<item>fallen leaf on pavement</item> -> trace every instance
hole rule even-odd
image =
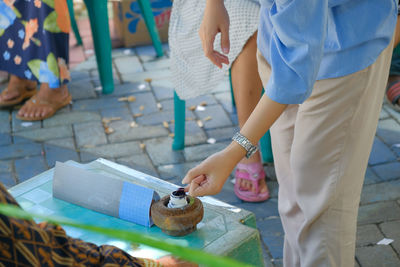
[[[205,127],[204,126],[203,122],[201,120],[197,120],[197,125],[201,128]]]

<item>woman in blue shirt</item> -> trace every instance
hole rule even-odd
[[[355,238],[357,214],[362,185],[378,120],[388,74],[393,43],[392,36],[396,22],[397,0],[263,0],[258,33],[258,68],[266,91],[246,123],[227,148],[213,155],[188,172],[182,182],[189,184],[187,189],[192,196],[210,195],[218,193],[234,167],[243,155],[250,156],[255,150],[254,146],[266,131],[271,128],[275,167],[279,184],[279,198],[278,207],[285,232],[284,251],[284,266],[354,266]],[[205,55],[216,64],[224,61],[229,50],[229,19],[222,0],[208,0],[200,33]],[[221,33],[221,49],[224,53],[214,50],[213,42],[217,33]]]

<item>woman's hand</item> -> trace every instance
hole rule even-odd
[[[229,34],[229,17],[226,9],[224,5],[223,0],[208,0],[206,6],[204,13],[203,19],[200,27],[199,34],[200,38],[202,42],[203,49],[205,56],[209,58],[214,64],[220,68],[222,68],[222,64],[229,64],[229,60],[227,56],[220,53],[214,50],[214,41],[217,34],[221,32],[221,49],[224,54],[228,54],[230,49]]]
[[[193,197],[218,194],[221,190],[225,182],[236,165],[243,157],[246,151],[236,143],[232,143],[227,148],[210,156],[199,165],[189,171],[181,182],[189,185],[184,189]]]

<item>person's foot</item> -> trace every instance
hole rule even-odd
[[[267,184],[264,179],[260,179],[258,183],[259,188],[259,192],[255,191],[258,189],[253,185],[253,183],[247,180],[243,179],[241,179],[237,177],[235,182],[239,182],[239,186],[241,191],[251,191],[255,193],[261,194],[267,192],[268,190]],[[245,164],[261,163],[261,156],[259,152],[256,152],[251,158],[247,159],[248,158],[244,158],[238,163]],[[242,170],[240,171],[244,171],[246,170]]]
[[[165,256],[157,260],[158,263],[162,264],[163,267],[197,267],[198,265],[194,263],[189,262],[182,260],[176,258],[171,256]]]
[[[50,89],[47,83],[42,83],[39,92],[23,105],[19,111],[17,117],[22,120],[27,120],[32,121],[45,119],[51,116],[59,109],[66,105],[71,101],[71,97],[69,93],[66,85],[62,85],[60,88],[54,89]]]
[[[0,95],[0,106],[10,106],[15,105],[21,103],[25,99],[31,97],[34,93],[36,89],[37,83],[34,81],[29,80],[20,78],[14,75],[10,75],[10,79],[7,87]]]
[[[400,76],[394,75],[388,77],[388,85],[386,91],[386,96],[388,101],[394,109],[399,110],[400,112]]]

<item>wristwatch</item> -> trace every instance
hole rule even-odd
[[[238,132],[232,137],[232,140],[236,142],[240,145],[247,151],[246,156],[246,158],[249,158],[258,150],[257,146],[253,145],[247,138]]]

